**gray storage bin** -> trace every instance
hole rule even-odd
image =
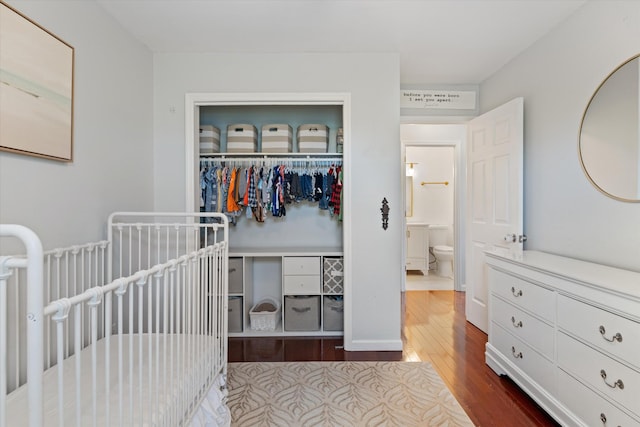
[[[344,305],[342,296],[323,296],[323,330],[328,331],[344,331],[343,322],[343,315]]]
[[[285,308],[285,318],[284,331],[316,331],[320,329],[320,296],[297,296],[287,295],[284,302]]]
[[[228,332],[242,332],[243,328],[243,301],[242,297],[238,296],[232,296],[228,298]]]
[[[228,279],[228,290],[229,294],[243,294],[243,258],[229,258],[228,263],[228,272],[229,270]]]
[[[343,257],[324,257],[323,264],[323,293],[328,294],[342,294],[344,289],[343,283],[344,269]]]

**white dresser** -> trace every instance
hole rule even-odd
[[[618,269],[535,251],[526,251],[520,256],[487,252],[489,295],[489,340],[486,347],[486,362],[498,375],[508,375],[543,408],[561,424],[567,426],[612,427],[640,426],[640,273]]]

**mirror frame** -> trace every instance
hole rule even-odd
[[[623,62],[607,75],[593,93],[583,113],[578,134],[578,154],[581,167],[587,178],[594,187],[603,194],[613,199],[624,202],[633,203],[640,203],[640,197],[636,199],[630,199],[614,195],[605,190],[597,184],[588,171],[584,163],[582,152],[582,131],[584,124],[584,120],[591,105],[599,91],[605,84],[611,76],[615,74],[620,69],[629,63],[637,59],[640,59],[640,54],[636,54]]]

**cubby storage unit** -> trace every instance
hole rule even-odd
[[[563,426],[640,426],[640,280],[640,273],[605,266],[535,251],[525,251],[520,258],[494,252],[487,252],[489,288],[489,337],[486,349],[486,363],[498,374],[507,375]]]
[[[329,335],[343,335],[342,301],[342,286],[324,287],[323,265],[330,265],[339,272],[329,277],[341,277],[342,255],[341,250],[311,249],[293,249],[289,250],[277,249],[244,249],[240,251],[234,250],[230,255],[231,259],[242,260],[243,271],[239,274],[242,278],[243,330],[229,330],[230,336]],[[266,299],[271,299],[278,302],[283,309],[279,311],[274,330],[254,330],[251,326],[251,309],[255,304]],[[324,313],[329,313],[326,319]]]

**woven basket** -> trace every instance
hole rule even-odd
[[[279,321],[281,310],[280,303],[271,298],[266,298],[257,302],[251,309],[249,313],[250,315],[251,330],[262,331],[274,331]],[[262,311],[258,312],[254,310],[263,303],[271,304],[276,308],[275,311]]]

